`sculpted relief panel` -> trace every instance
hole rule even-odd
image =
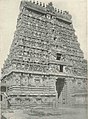
[[[12,91],[12,92],[8,93],[12,95],[17,95],[17,97],[12,97],[11,103],[21,103],[21,105],[34,104],[39,104],[44,103],[51,102],[55,101],[56,94],[56,79],[62,77],[69,77],[69,78],[73,77],[84,76],[83,77],[87,75],[87,70],[86,61],[84,61],[83,57],[83,53],[80,48],[80,46],[77,40],[77,36],[75,35],[75,31],[72,24],[70,20],[71,17],[68,12],[64,11],[65,12],[54,10],[52,4],[47,6],[50,9],[40,6],[40,9],[38,9],[38,4],[33,3],[33,8],[27,9],[28,5],[22,10],[22,9],[17,21],[17,25],[15,35],[14,33],[14,38],[13,42],[11,46],[10,52],[2,70],[2,72],[3,76],[7,76],[7,82],[9,86]],[[68,99],[63,101],[67,101],[70,100],[72,90],[78,89],[86,89],[86,83],[85,79],[78,79],[78,78],[72,81],[70,80],[72,79],[67,79],[68,83],[69,82],[69,86],[66,84],[62,93],[63,97]],[[25,96],[18,96],[21,91],[21,95],[25,93]],[[40,10],[39,15],[38,12],[34,12],[37,9]],[[45,12],[44,11],[47,13],[45,14],[40,12]],[[57,17],[59,17],[64,20],[61,20]],[[34,7],[35,9],[35,10],[31,11]],[[50,12],[54,12],[52,14],[48,13]],[[54,95],[55,97],[53,97],[53,93]],[[46,8],[47,12],[45,11]],[[67,95],[68,97],[65,96]],[[42,11],[41,10],[42,7]]]

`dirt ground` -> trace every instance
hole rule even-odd
[[[71,107],[73,108],[68,108],[64,107],[66,108],[59,108],[52,110],[53,109],[40,110],[34,109],[36,110],[25,109],[27,110],[21,110],[21,109],[10,111],[12,110],[8,110],[2,113],[3,116],[7,118],[5,119],[88,119],[88,117],[87,113],[88,113],[86,108],[81,107],[83,108],[81,108],[77,107],[79,108],[76,107],[76,108]]]

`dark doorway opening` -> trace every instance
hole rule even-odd
[[[64,78],[58,78],[56,81],[56,90],[58,94],[58,99],[62,91],[64,86],[65,80]]]

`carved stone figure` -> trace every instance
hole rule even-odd
[[[3,66],[2,71],[2,82],[6,80],[6,84],[8,84],[8,88],[6,92],[7,95],[10,100],[11,106],[14,106],[14,102],[15,104],[16,102],[15,107],[18,105],[23,106],[24,109],[28,104],[29,107],[33,106],[35,107],[44,104],[50,106],[52,106],[52,104],[56,104],[56,101],[60,103],[60,104],[64,103],[64,105],[74,105],[75,103],[75,99],[79,94],[81,98],[83,96],[82,95],[86,96],[87,94],[85,92],[80,94],[79,89],[83,91],[86,89],[87,75],[87,61],[83,58],[83,53],[77,40],[77,36],[75,35],[75,31],[73,27],[71,16],[67,11],[58,10],[54,8],[52,2],[50,2],[45,8],[45,5],[41,3],[40,4],[33,2],[25,1],[21,1],[20,9],[20,13],[18,17],[16,29],[14,36],[14,37],[10,50],[10,52]],[[77,90],[78,91],[78,95],[76,95]]]

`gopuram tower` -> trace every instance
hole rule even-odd
[[[56,102],[60,105],[69,105],[67,106],[86,104],[87,95],[86,91],[87,79],[87,62],[84,58],[82,50],[80,49],[80,45],[77,40],[77,36],[75,35],[75,31],[72,24],[72,18],[70,14],[66,11],[58,10],[54,8],[52,3],[51,2],[47,5],[40,3],[36,2],[21,1],[20,8],[20,12],[18,17],[17,22],[16,30],[14,34],[14,38],[11,46],[9,55],[4,64],[2,70],[2,84],[5,83],[6,87],[2,85],[2,100],[3,102],[3,95],[5,98],[5,94],[6,96],[7,106],[13,108],[22,106],[25,107],[34,107],[38,106],[45,107],[53,107]]]

